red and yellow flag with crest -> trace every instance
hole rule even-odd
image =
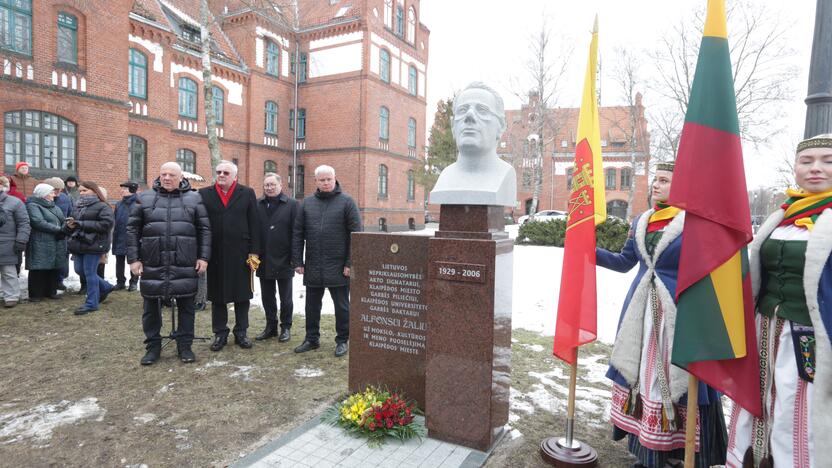
[[[577,347],[595,340],[597,335],[596,260],[595,248],[596,242],[595,227],[606,219],[605,191],[602,166],[599,116],[596,89],[598,27],[596,18],[591,41],[582,102],[579,115],[575,161],[568,205],[568,215],[553,354],[567,363],[575,363],[577,358]]]

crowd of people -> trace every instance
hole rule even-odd
[[[180,360],[188,364],[196,359],[192,349],[197,293],[201,281],[207,283],[207,298],[211,303],[213,340],[210,350],[222,351],[232,333],[236,344],[245,350],[254,346],[248,335],[250,301],[253,297],[255,273],[261,286],[266,326],[254,341],[276,338],[280,342],[290,341],[294,306],[292,284],[295,272],[303,274],[307,292],[307,319],[305,339],[294,351],[299,353],[319,348],[319,320],[324,290],[328,287],[336,305],[336,357],[346,354],[349,335],[349,234],[363,229],[355,200],[341,190],[331,166],[319,166],[315,172],[317,191],[302,204],[282,191],[282,177],[274,173],[264,174],[263,196],[258,199],[253,189],[238,183],[236,164],[224,160],[217,165],[215,183],[196,191],[184,177],[181,167],[175,162],[166,162],[149,188],[140,192],[136,182],[121,183],[121,199],[112,207],[103,188],[91,181],[52,178],[33,184],[26,163],[18,163],[14,177],[0,177],[0,293],[8,309],[21,302],[20,266],[28,271],[28,301],[33,302],[59,298],[71,259],[86,300],[73,312],[80,316],[95,312],[114,290],[140,291],[144,301],[142,320],[146,349],[140,364],[149,365],[159,360],[162,346],[162,311],[165,306],[176,307],[177,328],[172,334]],[[109,283],[103,276],[109,253],[115,256],[116,284]],[[234,328],[229,329],[229,304],[233,304]],[[18,188],[30,191],[26,197]]]
[[[355,201],[343,192],[332,167],[322,165],[315,170],[316,192],[301,203],[283,193],[281,176],[269,172],[263,179],[263,197],[256,198],[254,190],[237,182],[237,166],[224,160],[216,168],[216,183],[195,192],[175,161],[164,163],[150,189],[137,194],[136,184],[123,183],[122,199],[113,211],[100,187],[89,181],[49,179],[34,185],[28,178],[25,163],[18,163],[16,178],[0,177],[0,288],[7,308],[20,301],[19,269],[25,251],[30,301],[56,298],[67,272],[68,254],[73,256],[75,271],[85,280],[86,301],[75,312],[80,315],[95,311],[114,289],[125,289],[124,261],[130,266],[129,290],[140,289],[144,302],[142,318],[146,349],[140,364],[149,365],[161,358],[162,306],[176,304],[179,326],[173,335],[181,362],[193,362],[195,300],[201,275],[206,274],[212,310],[213,352],[222,350],[231,334],[242,349],[253,347],[247,333],[249,306],[257,274],[262,292],[267,327],[254,340],[289,341],[293,322],[292,279],[295,273],[304,275],[306,326],[304,341],[293,350],[298,354],[319,348],[321,300],[328,288],[336,309],[336,357],[346,355],[349,336],[350,233],[363,229]],[[821,409],[832,403],[832,213],[832,135],[824,134],[802,141],[797,147],[795,165],[796,190],[788,189],[786,203],[761,226],[749,250],[761,375],[762,417],[755,416],[734,405],[727,425],[718,391],[699,383],[695,467],[818,466],[819,441],[832,439],[832,420]],[[597,249],[597,265],[624,273],[638,265],[638,272],[624,304],[608,372],[612,385],[611,419],[614,439],[626,439],[639,467],[677,466],[684,460],[687,374],[670,363],[675,322],[675,297],[685,212],[666,204],[673,178],[674,164],[659,164],[652,186],[654,208],[636,217],[621,253]],[[102,260],[112,247],[118,266],[117,285],[107,283],[100,271]],[[229,329],[229,303],[234,307],[234,327]],[[31,193],[21,197],[20,187]]]

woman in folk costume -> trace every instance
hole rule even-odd
[[[668,198],[673,174],[673,163],[662,163],[657,166],[656,177],[652,185],[652,198],[657,205],[633,221],[628,240],[619,254],[597,248],[597,265],[619,272],[627,272],[638,264],[639,270],[625,300],[607,375],[613,382],[613,398],[611,412],[614,439],[619,440],[627,436],[629,450],[638,460],[634,467],[655,467],[674,466],[684,460],[686,405],[688,373],[670,364],[676,317],[675,294],[685,212],[665,204]],[[706,467],[724,463],[727,435],[719,394],[700,382],[695,467]]]
[[[832,328],[832,173],[832,133],[804,140],[798,145],[795,166],[795,178],[800,190],[787,190],[788,200],[760,228],[750,248],[750,269],[755,300],[763,402],[763,419],[758,419],[736,406],[731,417],[728,463],[730,467],[832,467],[832,458],[823,452],[832,441],[832,344],[829,339]]]

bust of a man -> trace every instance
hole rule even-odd
[[[457,161],[444,169],[441,173],[434,188],[430,194],[430,203],[436,204],[515,206],[516,198],[516,177],[514,168],[499,158],[496,151],[498,141],[506,127],[503,99],[494,90],[482,83],[473,82],[454,98],[453,132],[459,153]]]

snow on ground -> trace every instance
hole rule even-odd
[[[72,402],[64,400],[56,404],[42,404],[29,409],[0,414],[0,439],[5,443],[12,443],[27,439],[33,439],[44,444],[51,438],[53,430],[60,426],[75,424],[80,421],[86,419],[102,420],[107,410],[100,407],[96,398],[88,397],[76,402]]]
[[[314,368],[302,367],[295,370],[294,373],[295,377],[302,378],[311,378],[323,376],[324,372],[318,368]]]

